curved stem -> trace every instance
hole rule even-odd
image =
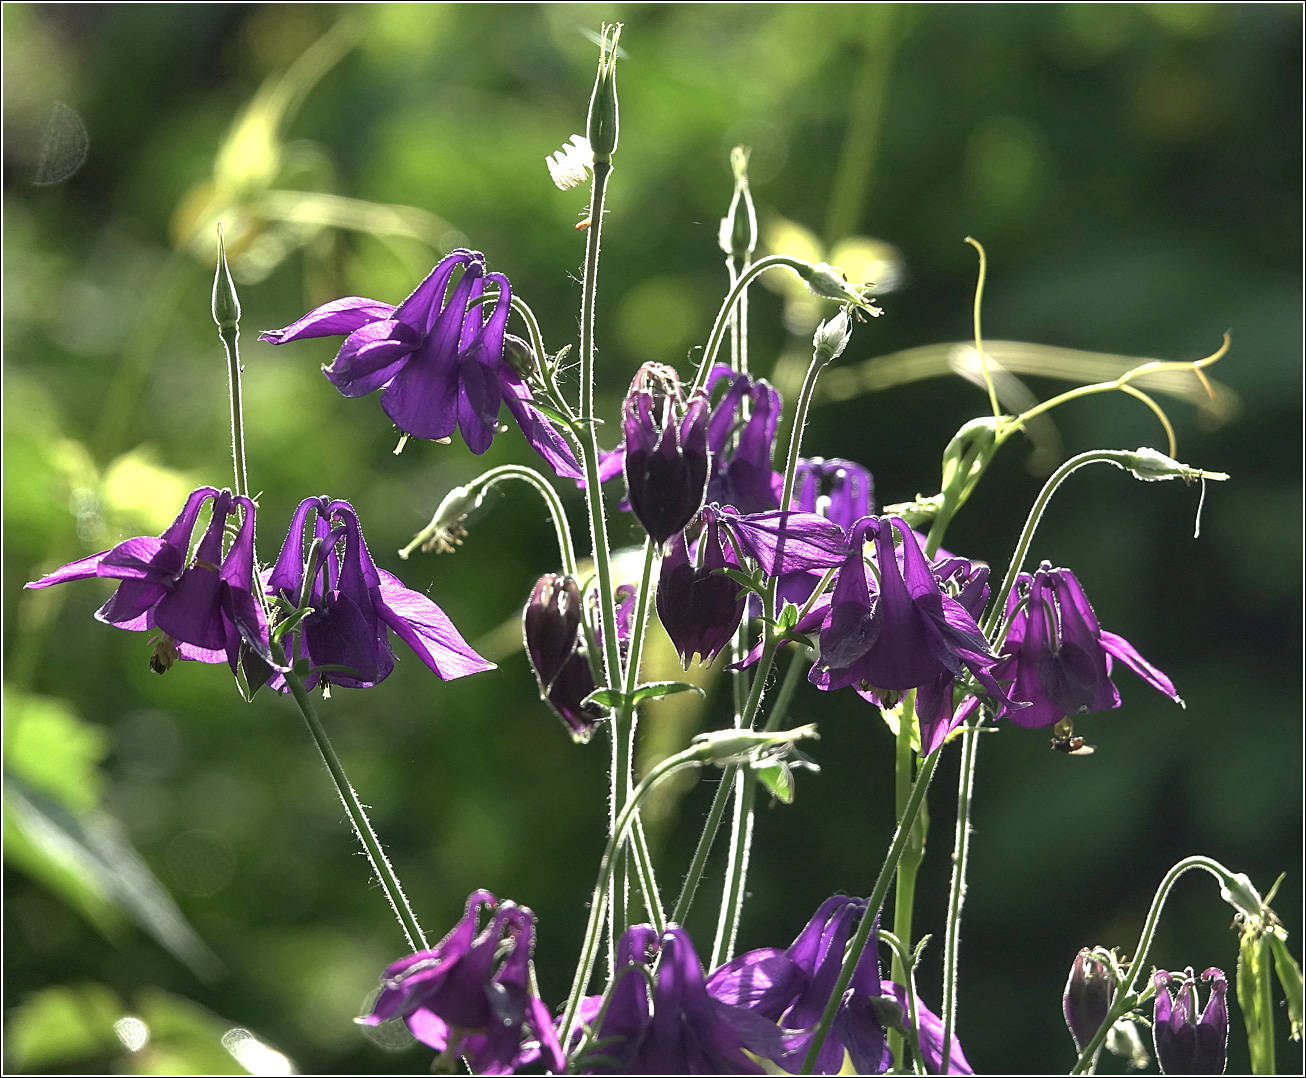
[[[249,497],[243,431],[243,416],[240,361],[238,343],[239,333],[238,326],[220,327],[219,333],[226,354],[228,366],[235,490],[236,495]]]
[[[341,764],[317,715],[303,681],[293,670],[285,674],[286,681],[325,763],[356,833],[413,951],[428,949],[428,944],[395,873],[378,841],[365,811],[349,781]]]
[[[981,244],[973,238],[968,236],[964,240],[978,251],[979,259],[979,268],[973,306],[973,317],[975,344],[979,357],[982,375],[987,389],[993,414],[996,419],[1002,415],[997,398],[995,388],[982,344],[981,319],[982,300],[987,268],[986,252]]]
[[[1134,957],[1117,989],[1106,1018],[1096,1033],[1084,1047],[1070,1075],[1085,1073],[1100,1048],[1113,1024],[1139,1002],[1136,996],[1135,984],[1147,966],[1147,960],[1162,910],[1170,891],[1181,876],[1192,869],[1201,869],[1209,873],[1225,888],[1239,885],[1236,875],[1214,859],[1199,855],[1185,858],[1172,867],[1163,879],[1155,895],[1138,942]]]
[[[694,379],[690,387],[690,393],[705,386],[708,373],[721,345],[724,334],[737,300],[753,279],[768,269],[781,265],[796,271],[807,264],[784,255],[772,255],[759,260],[748,267],[739,275],[716,317]]]
[[[910,797],[868,901],[866,912],[845,955],[842,967],[812,1040],[800,1073],[811,1073],[870,935],[876,916],[887,894],[889,884],[910,838],[910,833],[926,794],[941,752],[941,747],[924,759]]]
[[[657,783],[683,768],[702,765],[704,755],[699,747],[694,746],[661,761],[637,786],[618,815],[612,833],[609,837],[601,860],[598,877],[591,900],[589,917],[580,958],[560,1028],[570,1031],[592,973],[605,910],[618,848],[641,803]]]

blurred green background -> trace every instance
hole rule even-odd
[[[1065,973],[1081,945],[1132,947],[1154,886],[1178,857],[1202,851],[1251,876],[1263,892],[1286,872],[1276,905],[1301,954],[1301,7],[1293,5],[826,6],[4,5],[4,961],[7,1070],[302,1071],[426,1071],[427,1048],[373,1043],[351,1020],[403,945],[293,706],[267,693],[243,705],[224,669],[185,664],[156,677],[145,639],[94,622],[107,583],[23,593],[21,584],[62,563],[166,526],[193,485],[230,482],[225,363],[208,311],[215,220],[224,220],[242,300],[249,469],[260,498],[260,555],[274,558],[294,504],[323,492],[355,503],[377,562],[433,597],[501,669],[444,685],[399,644],[401,665],[379,689],[335,692],[323,716],[430,935],[443,935],[473,888],[486,887],[537,911],[539,984],[554,1005],[566,993],[603,835],[606,745],[574,746],[540,703],[516,635],[520,607],[538,574],[557,569],[543,507],[522,488],[507,488],[455,555],[395,556],[447,492],[493,462],[532,461],[514,428],[478,460],[461,445],[411,444],[395,458],[395,434],[376,400],[344,401],[318,373],[335,341],[271,349],[255,335],[345,293],[397,302],[451,246],[480,248],[540,315],[551,351],[575,334],[585,194],[554,189],[543,159],[583,126],[600,21],[623,21],[620,144],[606,223],[598,334],[600,410],[609,420],[640,361],[681,362],[704,340],[726,283],[715,232],[730,198],[729,147],[748,143],[764,235],[790,251],[881,263],[884,317],[858,329],[808,430],[807,453],[854,458],[873,469],[882,504],[936,492],[941,449],[960,423],[987,410],[983,390],[947,372],[945,346],[908,365],[904,383],[876,382],[875,356],[969,339],[976,236],[991,257],[983,323],[990,338],[1119,355],[1196,360],[1233,333],[1218,409],[1167,399],[1183,461],[1234,475],[1207,492],[1200,539],[1192,538],[1197,489],[1137,483],[1110,468],[1078,474],[1051,507],[1031,555],[1075,568],[1101,618],[1172,676],[1189,706],[1182,711],[1121,671],[1122,709],[1077,724],[1098,752],[1084,759],[1049,752],[1046,734],[1006,728],[981,743],[961,972],[959,1033],[977,1069],[1039,1072],[1069,1068],[1074,1055],[1059,1012]],[[800,688],[792,716],[820,723],[819,775],[802,775],[795,806],[762,810],[740,947],[785,946],[828,894],[868,892],[890,836],[892,737],[860,699]],[[1053,454],[1166,442],[1154,416],[1119,394],[1065,407],[1034,453],[1013,442],[952,527],[947,546],[1002,567]],[[1235,966],[1229,911],[1206,878],[1188,877],[1172,897],[1153,958],[1162,968]],[[955,749],[939,769],[916,927],[935,934],[918,976],[925,1002],[937,1008],[956,771]],[[815,311],[799,297],[755,290],[752,364],[791,395]],[[669,888],[686,867],[715,779],[707,775],[658,805],[654,838]],[[645,760],[725,717],[724,681],[712,682],[706,712],[675,699],[647,709]],[[1034,394],[1056,393],[1057,354],[1035,350]],[[715,893],[707,889],[689,927],[707,952]],[[1229,1070],[1248,1066],[1236,1004]],[[1302,1065],[1280,1019],[1280,1069]]]

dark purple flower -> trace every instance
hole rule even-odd
[[[646,977],[659,943],[655,930],[643,925],[629,928],[618,943],[616,981],[586,1056],[581,1061],[578,1073],[693,1074],[760,1074],[765,1072],[744,1050],[769,1058],[780,1050],[780,1032],[774,1024],[747,1010],[727,1004],[709,994],[696,951],[686,931],[670,926],[661,938],[656,978],[651,995]],[[600,1013],[592,1003],[581,1015]]]
[[[160,536],[132,538],[108,550],[66,565],[26,587],[41,588],[73,580],[100,577],[123,581],[97,613],[97,619],[127,630],[158,630],[163,634],[150,665],[161,672],[171,663],[174,652],[185,658],[208,662],[226,661],[235,672],[242,641],[269,662],[267,622],[253,592],[255,505],[248,497],[234,497],[230,491],[203,486],[192,493],[174,523]],[[191,558],[189,545],[204,502],[212,500],[211,519]],[[223,555],[224,530],[228,518],[239,506],[242,522],[229,550]]]
[[[1063,1013],[1077,1050],[1081,1052],[1097,1033],[1107,1016],[1119,981],[1112,964],[1105,955],[1094,949],[1081,948],[1073,964],[1063,994]]]
[[[533,405],[530,390],[503,355],[512,289],[503,274],[487,273],[483,254],[459,248],[446,257],[398,307],[361,297],[349,297],[320,306],[286,328],[260,333],[260,339],[276,345],[307,338],[348,334],[333,363],[323,372],[345,397],[359,397],[383,388],[382,407],[402,432],[424,439],[444,439],[459,428],[468,447],[478,455],[488,450],[496,429],[501,404],[505,403],[530,443],[562,477],[579,478],[580,471],[566,441]],[[492,281],[499,288],[495,302],[470,306]],[[460,266],[464,271],[450,293],[450,281]]]
[[[624,466],[630,507],[653,541],[659,545],[684,528],[703,505],[709,465],[707,437],[708,409],[705,397],[699,393],[685,406],[675,370],[659,364],[645,364],[637,373],[623,406],[624,428]]]
[[[778,1053],[762,1053],[790,1074],[800,1071],[839,975],[847,943],[867,909],[865,900],[836,895],[824,902],[788,950],[766,948],[749,952],[714,970],[707,982],[708,991],[719,1001],[747,1009],[778,1024],[787,1034]],[[865,947],[815,1063],[814,1074],[837,1074],[844,1067],[846,1051],[857,1074],[880,1074],[893,1062],[877,1007],[882,1007],[880,978],[874,931]]]
[[[993,670],[994,677],[1011,684],[1010,695],[1016,701],[1029,701],[1029,706],[1017,709],[1005,707],[997,714],[1019,725],[1030,728],[1051,726],[1068,716],[1117,708],[1122,701],[1110,677],[1114,655],[1156,689],[1182,704],[1171,681],[1142,657],[1123,637],[1101,630],[1093,610],[1073,573],[1044,563],[1032,576],[1022,573],[1008,603],[1009,631],[1001,649],[1002,659]]]
[[[489,891],[478,890],[469,897],[465,916],[435,948],[414,954],[389,966],[382,977],[382,989],[369,1013],[358,1021],[374,1026],[391,1019],[402,1019],[416,1039],[448,1056],[461,1055],[473,1073],[506,1074],[543,1056],[545,1065],[554,1072],[565,1070],[565,1062],[553,1028],[551,1013],[531,989],[530,963],[534,940],[534,914],[510,901],[499,903]],[[495,912],[488,924],[477,934],[478,917],[482,906]]]
[[[836,579],[828,616],[821,630],[821,656],[808,677],[821,688],[830,690],[851,686],[883,703],[886,695],[918,689],[916,709],[921,731],[922,752],[928,754],[940,746],[956,720],[953,693],[956,681],[968,672],[1001,703],[1015,707],[989,670],[999,658],[990,651],[973,615],[961,601],[946,594],[922,553],[914,532],[899,518],[866,518],[852,529],[851,550]],[[868,535],[874,540],[879,581],[868,577],[862,550]],[[966,597],[972,600],[984,590],[981,578]],[[899,553],[893,548],[895,526],[902,540]]]
[[[541,696],[564,723],[574,740],[587,743],[604,714],[603,708],[582,702],[596,688],[582,628],[582,600],[577,582],[572,577],[547,574],[537,582],[523,614],[523,633],[527,653],[540,688]]]
[[[1156,1056],[1161,1072],[1167,1074],[1221,1074],[1225,1071],[1228,1019],[1225,997],[1227,985],[1224,973],[1217,968],[1209,968],[1200,977],[1211,986],[1206,1008],[1199,1012],[1197,1004],[1197,991],[1192,969],[1188,968],[1182,974],[1159,971],[1153,975],[1156,991],[1153,1033]],[[1180,980],[1178,994],[1172,998],[1167,985]]]
[[[662,562],[656,594],[658,617],[687,669],[694,653],[698,653],[708,664],[730,642],[742,619],[746,601],[738,583],[718,570],[738,566],[727,542],[723,543],[717,512],[711,507],[703,510],[705,525],[698,542],[697,561],[691,560],[684,532],[679,533],[670,541],[670,549]]]
[[[713,460],[705,500],[731,506],[745,514],[780,509],[776,480],[781,478],[772,469],[772,456],[781,410],[780,395],[769,383],[742,373],[734,374],[728,366],[718,365],[712,369],[707,382],[708,395],[723,382],[728,388],[712,410],[708,425],[708,447]],[[742,417],[746,401],[749,410],[747,418]],[[737,433],[737,440],[731,445],[732,436]]]
[[[302,642],[313,669],[306,681],[311,688],[320,679],[345,687],[369,687],[383,681],[393,669],[395,659],[388,633],[393,629],[441,679],[448,680],[495,668],[469,646],[442,610],[426,596],[408,589],[395,576],[374,566],[353,507],[345,501],[309,498],[299,505],[279,556],[268,577],[268,591],[297,609],[304,589],[306,538],[315,537],[321,542],[310,572],[312,582],[305,597],[310,610],[302,622]],[[315,516],[311,534],[307,532],[309,514]],[[347,670],[319,670],[328,666],[343,667]]]
[[[917,1024],[922,1057],[927,1073],[942,1074],[942,1045],[944,1034],[944,1024],[942,1019],[925,1005],[918,994],[916,998]],[[911,1035],[909,1002],[906,988],[886,978],[881,984],[883,995],[894,1000],[898,1004],[903,1016],[903,1029],[907,1036]],[[955,1075],[969,1075],[974,1073],[955,1034],[950,1044],[948,1074]]]
[[[874,507],[874,485],[872,476],[867,469],[853,462],[840,459],[827,459],[819,458],[799,459],[796,469],[792,508],[805,512],[816,513],[826,517],[847,531],[860,519],[872,514]]]
[[[722,525],[732,535],[744,554],[754,560],[771,577],[805,570],[833,568],[841,565],[848,557],[848,536],[842,528],[822,516],[810,513],[791,511],[775,511],[741,516],[731,508],[722,506],[718,508]]]

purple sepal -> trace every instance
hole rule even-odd
[[[735,537],[746,554],[755,560],[769,576],[773,576],[808,570],[838,567],[848,558],[848,537],[844,530],[826,518],[812,513],[781,511],[742,515],[727,507],[721,507],[721,520]]]
[[[916,998],[917,1028],[923,1060],[927,1073],[942,1074],[942,1055],[944,1024],[941,1018],[926,1006],[918,994]],[[882,994],[897,1001],[902,1010],[906,1027],[910,1037],[910,1020],[909,1003],[906,988],[885,978],[881,983]],[[948,1073],[954,1075],[972,1075],[974,1071],[965,1056],[959,1040],[954,1034],[950,1047]]]

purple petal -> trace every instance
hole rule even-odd
[[[467,447],[475,454],[482,454],[489,449],[495,432],[502,396],[498,379],[494,370],[476,359],[466,357],[459,360],[458,418],[460,429]]]
[[[528,387],[507,363],[499,363],[498,374],[504,403],[522,431],[527,441],[549,464],[559,478],[582,479],[582,473],[570,445],[555,427],[531,404],[532,396]],[[615,451],[600,462],[600,482],[620,474],[623,460],[620,451]]]
[[[407,588],[390,573],[378,569],[380,580],[377,607],[377,615],[405,641],[432,670],[443,679],[448,680],[495,668],[494,664],[477,654],[465,641],[442,610],[428,598]]]
[[[70,581],[91,578],[99,575],[99,564],[110,551],[103,551],[96,554],[67,564],[35,581],[25,584],[25,588],[39,589]],[[161,546],[161,540],[156,539],[151,541]]]
[[[440,311],[448,283],[457,267],[470,263],[477,257],[473,252],[463,249],[457,249],[440,262],[394,312],[394,317],[406,322],[421,334],[429,333]]]
[[[1101,631],[1100,636],[1101,645],[1108,653],[1121,661],[1149,684],[1178,703],[1183,703],[1172,682],[1165,674],[1145,660],[1137,650],[1124,638],[1108,631]]]
[[[722,513],[723,520],[734,533],[745,551],[760,564],[767,574],[772,576],[795,571],[837,567],[843,564],[849,553],[848,539],[845,531],[825,518],[814,514],[789,511],[777,511],[741,516],[726,510]]]
[[[285,328],[260,332],[259,340],[276,345],[300,339],[349,334],[372,322],[389,319],[396,310],[392,305],[360,297],[346,297],[320,306]]]
[[[353,332],[345,340],[331,366],[323,366],[323,374],[347,398],[360,397],[381,388],[393,378],[402,364],[422,342],[422,336],[405,323],[395,320],[382,320],[367,325]]]
[[[382,408],[400,430],[415,437],[436,440],[449,437],[457,427],[458,419],[459,373],[456,354],[448,347],[441,349],[433,333],[396,372],[382,393]]]

